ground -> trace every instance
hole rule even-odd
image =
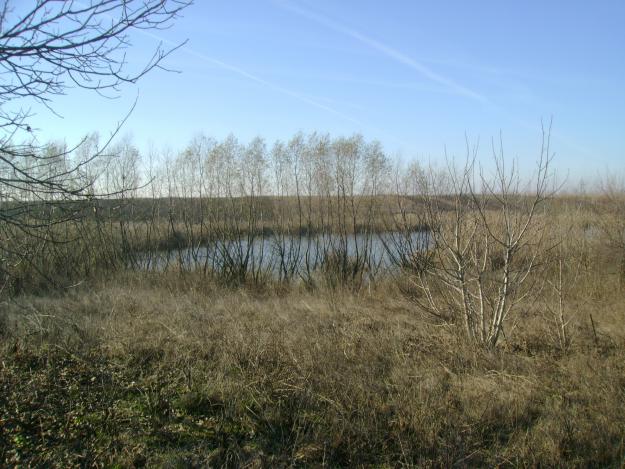
[[[625,334],[622,290],[593,303],[594,331],[585,308],[576,307],[571,320],[572,346],[564,352],[551,337],[550,324],[541,317],[540,307],[522,313],[523,326],[497,348],[489,350],[466,343],[456,326],[439,323],[420,312],[389,283],[364,292],[310,291],[302,288],[223,288],[191,274],[127,275],[86,283],[61,293],[22,297],[3,303],[0,384],[0,461],[9,466],[97,467],[308,466],[515,466],[620,467],[625,461]]]

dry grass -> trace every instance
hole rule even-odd
[[[1,306],[3,326],[0,360],[0,461],[7,465],[72,466],[162,466],[166,467],[229,466],[436,466],[621,466],[625,456],[625,337],[623,293],[605,278],[596,299],[586,297],[583,287],[570,296],[572,346],[565,354],[549,340],[550,327],[540,303],[527,310],[517,331],[495,351],[468,345],[453,327],[420,315],[393,283],[383,283],[360,295],[338,290],[308,292],[302,288],[253,290],[220,288],[195,275],[143,274],[118,275],[112,280],[86,284],[53,297],[23,296]],[[589,323],[589,312],[594,317],[596,337]]]
[[[0,465],[58,467],[195,467],[356,466],[481,467],[486,466],[621,467],[625,462],[625,291],[620,265],[623,247],[608,243],[597,226],[620,227],[613,214],[565,203],[549,210],[549,239],[558,241],[549,256],[565,260],[541,259],[538,301],[524,303],[506,324],[506,336],[494,350],[468,343],[458,326],[438,321],[415,308],[416,294],[407,272],[395,277],[381,277],[357,290],[342,282],[312,286],[301,283],[278,284],[270,280],[229,288],[199,272],[166,271],[158,273],[115,271],[107,275],[105,268],[76,286],[55,291],[31,289],[0,303]],[[561,298],[569,342],[563,347],[553,309]],[[551,286],[562,272],[563,292],[558,297]]]

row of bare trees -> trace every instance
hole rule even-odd
[[[476,342],[494,346],[504,332],[503,325],[518,306],[537,294],[546,252],[554,246],[546,229],[546,203],[556,191],[550,168],[549,131],[544,133],[535,174],[523,180],[517,166],[507,167],[501,146],[493,155],[494,168],[489,173],[478,166],[477,149],[469,151],[461,166],[448,159],[448,166],[442,169],[422,168],[417,162],[406,166],[389,159],[378,142],[367,142],[360,136],[333,138],[322,134],[297,135],[287,142],[277,142],[270,147],[259,137],[244,145],[231,135],[220,142],[199,134],[180,153],[153,153],[143,158],[128,137],[101,152],[97,135],[87,138],[88,154],[101,154],[70,174],[88,188],[91,197],[59,202],[64,211],[71,206],[75,216],[58,225],[42,224],[39,232],[24,237],[4,222],[3,231],[23,243],[21,250],[44,276],[55,277],[53,266],[71,266],[73,279],[103,270],[127,269],[146,270],[198,270],[229,284],[260,283],[270,278],[287,283],[300,279],[312,286],[321,281],[334,287],[341,285],[357,289],[375,280],[379,273],[391,270],[409,280],[416,292],[413,299],[421,308],[442,319],[463,325],[466,335]],[[25,218],[39,214],[30,194],[20,195],[17,191],[2,202],[25,211]],[[4,248],[4,265],[26,265],[25,256]],[[67,151],[65,164],[72,166],[81,153]]]
[[[89,184],[91,197],[58,200],[59,210],[74,212],[61,223],[32,224],[28,234],[7,222],[0,224],[4,239],[12,240],[2,248],[4,278],[24,283],[33,278],[62,279],[66,285],[89,276],[122,269],[165,271],[195,270],[229,285],[274,282],[348,287],[357,290],[376,281],[381,273],[411,287],[411,297],[419,308],[444,321],[460,325],[470,341],[494,347],[506,333],[505,325],[542,295],[554,298],[548,309],[561,347],[569,344],[566,304],[570,283],[580,268],[563,247],[568,241],[550,223],[553,196],[558,188],[550,168],[549,130],[545,130],[534,173],[523,177],[516,163],[508,166],[501,146],[494,147],[489,171],[479,165],[477,148],[470,149],[460,164],[448,158],[446,168],[425,168],[414,162],[405,166],[389,158],[379,144],[359,137],[335,138],[320,134],[300,135],[269,146],[259,137],[244,145],[231,136],[219,141],[201,135],[194,138],[183,151],[141,154],[128,137],[108,147],[101,158],[93,159],[71,176]],[[623,202],[623,193],[613,184],[608,195],[600,199],[611,215],[599,218],[594,230],[606,232],[617,248],[623,235],[622,225],[610,222]],[[16,191],[1,204],[22,211],[22,216],[45,219],[49,203],[39,210],[33,197]],[[97,136],[90,136],[90,155],[100,152]],[[81,155],[67,151],[65,165]]]
[[[145,243],[140,262],[160,269],[174,260],[178,266],[201,265],[204,271],[218,271],[233,280],[243,281],[250,275],[258,281],[269,273],[286,282],[302,276],[311,283],[314,271],[332,262],[337,282],[361,285],[366,279],[366,273],[375,268],[370,254],[375,232],[382,231],[381,200],[388,188],[390,162],[377,142],[368,143],[360,136],[332,139],[326,135],[313,134],[308,136],[299,133],[288,142],[276,142],[270,149],[260,137],[244,145],[231,136],[220,142],[198,135],[181,153],[174,155],[151,155],[139,179],[150,182],[133,194],[140,202],[127,204],[125,210],[149,212],[150,216],[139,222],[136,217],[122,218],[125,231],[132,230],[135,240],[159,238],[159,243]],[[122,174],[139,174],[137,160],[130,161],[131,171],[124,162],[132,152],[125,152],[116,164],[127,167]],[[110,166],[101,176],[110,183],[116,179],[108,175],[116,170]],[[162,261],[162,247],[175,248]],[[156,201],[148,211],[147,197]],[[110,191],[118,187],[104,186],[103,191]]]
[[[270,276],[286,283],[300,278],[312,285],[321,277],[326,282],[359,288],[372,281],[387,263],[406,270],[420,293],[415,300],[420,306],[443,319],[461,322],[472,340],[496,344],[509,312],[533,290],[533,276],[543,245],[545,217],[538,212],[551,195],[548,138],[544,142],[532,187],[522,187],[517,167],[506,170],[502,153],[494,155],[495,171],[490,179],[477,166],[476,153],[470,154],[465,164],[459,168],[451,164],[444,171],[424,170],[416,162],[406,167],[392,162],[378,142],[367,142],[360,136],[333,139],[321,134],[297,135],[287,142],[276,142],[270,149],[260,137],[242,145],[233,136],[218,141],[199,135],[179,154],[160,154],[142,158],[129,138],[107,147],[101,158],[91,159],[73,174],[94,197],[69,204],[78,216],[56,228],[45,226],[46,233],[27,239],[46,239],[52,252],[60,250],[54,239],[78,240],[91,254],[81,271],[79,259],[71,265],[82,275],[95,269],[200,269],[229,283],[261,282]],[[100,154],[97,136],[90,136],[88,154]],[[82,155],[77,152],[67,152],[64,164],[70,166]],[[29,202],[28,196],[14,194],[11,199]],[[42,250],[28,250],[41,258]]]

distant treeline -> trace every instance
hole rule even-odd
[[[469,154],[462,164],[449,163],[445,168],[422,167],[417,160],[403,165],[389,157],[378,142],[369,142],[359,135],[335,138],[315,133],[295,135],[291,140],[268,145],[259,137],[244,145],[231,135],[220,142],[204,136],[195,137],[182,152],[142,155],[128,138],[109,148],[99,148],[98,136],[91,136],[73,152],[56,146],[46,150],[52,156],[40,167],[26,160],[19,162],[45,184],[50,181],[50,194],[4,183],[0,197],[0,272],[4,292],[14,293],[50,285],[61,286],[122,269],[187,269],[193,266],[227,284],[304,281],[312,287],[320,281],[357,289],[379,276],[380,249],[397,267],[420,275],[425,272],[443,277],[442,281],[468,294],[490,275],[484,274],[485,257],[492,257],[488,264],[513,267],[527,276],[534,267],[534,259],[526,265],[521,261],[535,257],[549,234],[548,218],[569,211],[619,213],[621,191],[613,190],[600,196],[572,195],[557,197],[545,136],[534,178],[523,181],[515,164],[507,172],[502,156],[495,155],[494,174],[491,178],[479,167],[475,154]],[[11,181],[10,167],[0,167],[4,181]],[[428,233],[427,251],[416,233]],[[75,191],[54,192],[54,186],[75,187]],[[513,277],[507,268],[500,269],[506,283]],[[612,224],[615,240],[618,245],[618,225]]]

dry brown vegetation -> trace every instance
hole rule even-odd
[[[0,467],[482,467],[486,466],[615,467],[625,466],[625,183],[609,177],[594,195],[558,197],[549,145],[550,130],[544,129],[534,173],[523,173],[493,144],[493,162],[483,169],[469,144],[464,165],[447,159],[443,168],[423,168],[416,162],[404,165],[390,159],[379,144],[358,136],[336,138],[316,133],[267,146],[261,137],[244,144],[231,136],[219,142],[199,134],[183,151],[141,155],[128,137],[112,143],[125,118],[105,140],[91,134],[73,149],[62,143],[39,144],[40,132],[29,125],[30,106],[36,102],[54,112],[54,98],[74,87],[110,95],[156,68],[179,46],[159,47],[132,71],[125,60],[134,28],[151,31],[169,27],[190,0],[107,0],[77,1],[39,0],[26,8],[13,8],[5,1],[0,13],[2,85],[0,89]]]
[[[570,346],[563,352],[540,302],[523,314],[523,325],[496,349],[475,348],[454,328],[419,313],[394,284],[385,283],[367,292],[334,291],[223,289],[194,274],[121,275],[105,281],[90,283],[51,297],[24,296],[3,307],[0,455],[6,464],[59,465],[161,465],[170,467],[311,465],[344,466],[369,465],[468,466],[620,466],[624,456],[625,339],[623,290],[619,290],[613,276],[603,275],[600,282],[592,282],[593,272],[566,296]]]
[[[197,172],[179,180],[166,171],[161,183],[180,187],[141,201],[131,190],[119,199],[77,201],[82,214],[28,230],[2,223],[2,293],[0,307],[0,462],[10,466],[102,467],[307,466],[429,467],[482,466],[620,467],[625,462],[625,288],[622,210],[625,205],[622,190],[613,185],[601,195],[554,196],[547,184],[526,192],[515,172],[497,171],[493,185],[469,162],[456,173],[425,172],[417,166],[395,174],[377,146],[355,138],[332,141],[312,135],[306,145],[300,135],[287,145],[274,147],[271,166],[265,166],[262,145],[256,140],[246,150],[230,139],[205,152],[185,152],[179,157],[208,171],[231,163],[232,181],[217,180]],[[375,255],[381,248],[388,256],[388,268],[375,268]],[[261,170],[275,169],[270,197]],[[427,250],[413,235],[426,226],[428,230]],[[297,188],[306,170],[311,178],[309,190]],[[164,263],[157,257],[164,248],[174,254]],[[220,255],[201,257],[209,247]]]

